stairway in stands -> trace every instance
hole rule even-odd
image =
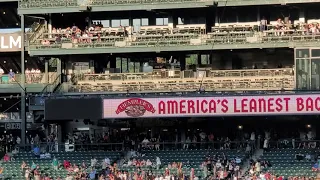
[[[47,25],[43,22],[37,22],[33,23],[28,31],[27,33],[26,31],[27,37],[26,36],[27,40],[27,41],[26,45],[30,45],[29,44],[34,42],[42,36],[43,36],[43,32],[44,34],[47,30]]]

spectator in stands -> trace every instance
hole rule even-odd
[[[34,149],[35,148],[34,144],[35,144],[33,136],[30,141],[31,147],[31,149]]]
[[[91,167],[94,168],[96,167],[97,163],[97,159],[94,157],[92,157],[91,160]]]
[[[31,73],[30,75],[31,72],[27,67],[25,71],[26,79],[27,83],[30,83],[31,81]]]
[[[27,169],[27,164],[23,161],[21,165],[22,175],[26,174],[25,173],[26,167]]]
[[[259,174],[261,171],[261,165],[259,159],[255,164],[255,172]]]
[[[58,170],[59,162],[57,158],[55,156],[52,161],[52,163],[53,169],[57,171]]]
[[[25,178],[26,180],[30,180],[31,176],[31,169],[30,168],[26,168],[25,173]]]
[[[161,166],[161,161],[159,157],[156,157],[156,167],[158,171]]]
[[[142,147],[145,148],[150,148],[149,145],[150,141],[145,137],[141,144],[142,144]]]
[[[264,140],[263,147],[264,151],[268,151],[267,150],[269,146],[269,139],[266,137]]]
[[[108,167],[111,163],[109,158],[107,157],[106,156],[104,160],[106,164]]]
[[[4,163],[5,162],[9,162],[10,161],[10,157],[8,153],[6,153],[3,158]]]
[[[307,153],[305,154],[305,158],[307,161],[311,161],[313,159],[311,155],[312,154]]]
[[[2,167],[0,167],[0,179],[3,180],[4,178],[3,174],[4,170],[4,168]]]
[[[314,163],[313,167],[312,165],[312,170],[313,172],[317,172],[319,169],[319,165],[317,161],[316,163]]]
[[[96,179],[96,170],[93,168],[91,168],[91,173],[90,171],[89,176],[90,180],[92,180]]]
[[[264,16],[263,16],[260,21],[260,31],[262,32],[266,30],[267,25],[267,21]]]
[[[191,142],[189,135],[185,141],[184,146],[183,144],[183,149],[189,149],[189,145]]]
[[[81,165],[81,166],[83,169],[87,169],[87,166],[84,160]],[[103,169],[104,169],[104,168],[103,167]]]
[[[16,138],[16,144],[17,148],[19,148],[21,141],[21,139],[18,135]]]
[[[41,175],[39,166],[37,166],[35,170],[33,172],[34,176],[34,180],[40,180],[41,176],[39,175]]]
[[[15,81],[15,74],[12,70],[11,68],[9,71],[9,75],[8,73],[9,77],[9,78],[11,82]]]
[[[37,146],[36,146],[33,148],[33,152],[36,157],[40,157],[40,148]]]
[[[72,174],[68,174],[66,178],[66,180],[73,180],[73,178]]]
[[[37,166],[33,160],[31,167],[31,171],[35,170],[37,167]]]
[[[64,160],[63,163],[64,168],[67,170],[71,167],[71,163],[67,160]]]

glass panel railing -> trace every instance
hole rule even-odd
[[[45,75],[45,73],[29,73],[31,74],[26,74],[26,83],[29,84],[46,84],[49,80],[49,83],[52,79],[49,76],[49,74],[47,78]],[[6,74],[2,74],[4,75],[0,75],[0,84],[13,84],[20,83],[21,81],[21,74],[16,74],[12,75]]]
[[[255,69],[233,70],[209,70],[204,77],[199,78],[195,72],[193,76],[184,76],[184,71],[174,70],[169,70],[163,71],[159,70],[155,70],[151,73],[126,73],[122,74],[118,73],[110,74],[85,74],[77,75],[75,79],[76,84],[70,87],[69,92],[128,92],[144,92],[151,91],[149,92],[170,91],[195,91],[199,90],[212,91],[232,91],[236,90],[247,91],[252,90],[256,91],[263,90],[293,90],[295,87],[293,68],[281,68],[279,69]]]
[[[214,46],[223,45],[238,45],[236,44],[247,45],[272,44],[280,44],[287,43],[320,42],[320,34],[309,34],[301,30],[289,30],[279,36],[275,31],[267,31],[263,33],[253,32],[243,33],[245,32],[216,32],[203,35],[203,34],[188,33],[180,34],[148,35],[135,34],[126,37],[110,35],[102,31],[100,36],[73,38],[64,33],[56,34],[44,34],[39,38],[33,42],[30,42],[30,50],[35,49],[53,49],[68,48],[66,49],[75,48],[93,48],[98,47],[108,48],[139,47],[155,47],[178,46],[183,46],[216,45]]]

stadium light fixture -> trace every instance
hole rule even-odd
[[[239,130],[242,130],[243,128],[242,124],[241,126],[240,124],[238,127]]]
[[[306,125],[307,128],[311,128],[312,126],[309,124]]]

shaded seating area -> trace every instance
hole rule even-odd
[[[144,166],[139,168],[146,171],[150,170],[156,175],[163,174],[168,165],[174,162],[179,162],[183,163],[183,169],[184,173],[189,174],[191,168],[194,168],[196,175],[200,177],[203,176],[201,165],[207,156],[215,157],[213,156],[221,157],[224,152],[226,159],[233,159],[237,157],[243,159],[244,162],[247,157],[244,151],[234,150],[218,150],[196,149],[192,149],[188,150],[162,150],[158,151],[154,150],[141,151],[142,156],[136,158],[140,160],[151,160],[154,165],[156,161],[156,157],[159,157],[161,161],[161,165],[158,170],[155,166],[149,167]],[[24,179],[24,174],[22,173],[21,164],[24,160],[29,167],[33,162],[40,167],[41,174],[46,174],[54,178],[60,177],[64,178],[69,173],[63,167],[54,172],[52,165],[52,159],[42,159],[35,157],[33,153],[29,152],[20,152],[14,156],[15,161],[1,163],[4,168],[4,177],[8,179]],[[59,163],[63,163],[63,160],[68,160],[72,164],[76,164],[80,166],[84,161],[88,167],[90,166],[91,158],[94,157],[98,160],[97,164],[99,165],[98,173],[101,169],[100,164],[107,157],[109,158],[111,163],[117,161],[122,158],[124,153],[120,151],[81,151],[77,152],[59,152],[51,153],[51,158],[56,157],[59,161]],[[119,163],[119,170],[131,172],[136,172],[138,168],[133,166],[121,166]]]
[[[272,165],[272,167],[267,169],[266,170],[275,174],[286,176],[286,177],[291,176],[302,176],[317,177],[317,173],[312,171],[312,167],[316,162],[315,155],[317,155],[320,151],[319,149],[272,149],[264,153],[261,159],[264,160],[269,161]],[[301,160],[297,160],[296,156],[297,154],[306,155],[311,155],[311,160],[307,160],[304,158]]]

